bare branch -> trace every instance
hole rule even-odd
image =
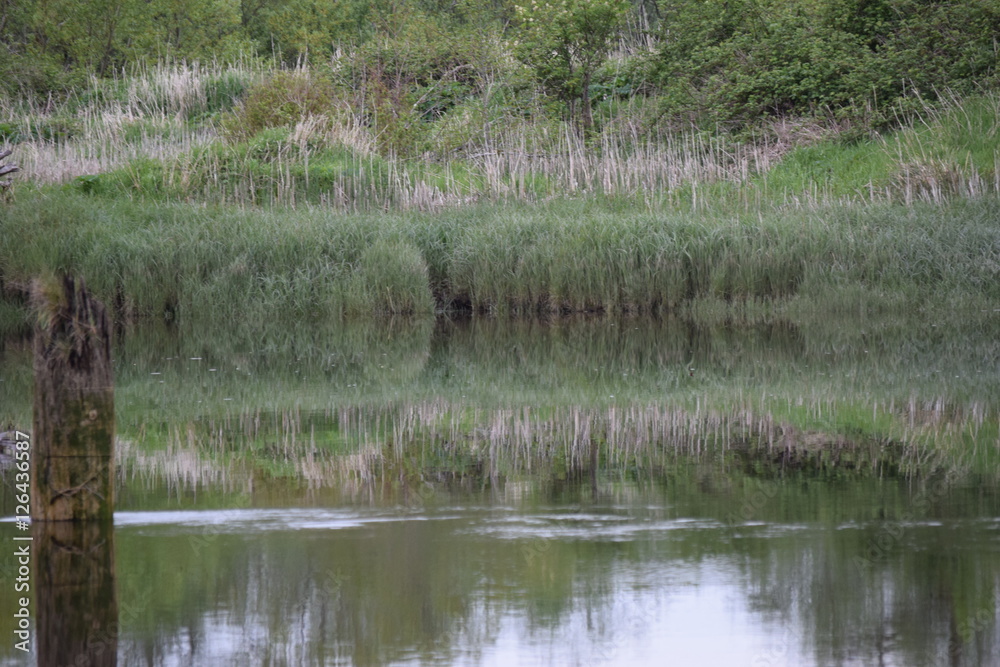
[[[20,171],[20,168],[15,164],[10,164],[6,165],[0,164],[0,177]],[[5,149],[0,151],[0,162],[12,154],[12,149]],[[8,178],[0,180],[0,189],[9,187],[12,183],[12,180]]]

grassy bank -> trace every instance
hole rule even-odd
[[[956,300],[994,305],[1000,297],[999,201],[991,197],[939,205],[846,207],[840,206],[727,215],[647,211],[606,200],[556,202],[542,206],[511,205],[466,207],[433,213],[338,214],[327,210],[255,210],[97,200],[75,193],[49,192],[15,201],[0,220],[0,254],[7,330],[18,327],[25,290],[33,277],[56,271],[77,272],[122,319],[251,321],[279,318],[295,322],[377,314],[429,314],[437,310],[469,309],[489,313],[545,314],[585,311],[618,312],[667,312],[707,300],[735,304],[832,300],[830,306],[873,296],[910,308]]]
[[[379,127],[334,93],[315,71],[280,72],[249,62],[229,66],[165,65],[143,68],[116,80],[101,80],[45,108],[14,100],[5,104],[0,140],[13,146],[21,171],[0,216],[0,333],[23,327],[25,291],[32,278],[56,271],[79,272],[122,321],[285,318],[303,320],[460,310],[495,313],[665,312],[687,307],[818,303],[834,308],[871,300],[903,307],[955,301],[992,304],[998,297],[997,194],[1000,190],[1000,94],[941,99],[902,116],[898,131],[847,142],[835,127],[804,119],[782,118],[753,138],[652,128],[639,100],[633,100],[584,141],[569,124],[529,107],[496,118],[448,113],[421,126],[422,150],[403,156],[384,146]]]
[[[485,202],[535,202],[567,197],[612,197],[654,208],[670,207],[696,211],[755,210],[763,206],[812,206],[836,203],[942,203],[954,197],[999,193],[1000,93],[940,100],[934,105],[911,105],[898,130],[847,141],[839,128],[811,119],[777,119],[752,138],[696,130],[670,131],[652,126],[651,112],[637,101],[584,141],[571,124],[546,117],[541,106],[490,119],[473,108],[417,125],[426,137],[418,150],[403,154],[382,145],[384,134],[359,108],[324,97],[315,101],[300,90],[324,86],[317,74],[277,72],[257,66],[203,67],[151,67],[114,82],[93,81],[92,86],[58,105],[42,108],[1,102],[0,143],[12,145],[22,170],[17,186],[23,193],[59,184],[99,198],[262,207],[320,206],[340,211],[431,210]]]

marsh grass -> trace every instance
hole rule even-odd
[[[966,200],[943,205],[847,207],[728,216],[647,212],[600,201],[554,202],[547,205],[478,206],[431,213],[338,214],[325,209],[269,211],[100,200],[74,193],[48,193],[13,203],[0,223],[0,250],[5,258],[3,278],[8,301],[15,303],[33,276],[55,271],[80,273],[97,296],[113,307],[120,320],[262,320],[279,317],[311,322],[370,314],[429,314],[437,310],[468,309],[496,314],[669,313],[709,300],[734,306],[771,308],[791,300],[812,301],[843,291],[844,299],[872,293],[906,308],[928,308],[954,300],[974,301],[986,307],[1000,299],[1000,242],[994,222],[1000,214],[996,198]]]
[[[575,312],[666,313],[704,303],[768,310],[777,302],[834,300],[839,305],[862,293],[906,308],[957,299],[990,303],[998,297],[1000,257],[996,228],[998,98],[989,94],[930,108],[906,129],[878,140],[845,145],[809,128],[783,128],[749,144],[695,133],[651,134],[626,118],[585,141],[561,123],[522,118],[491,124],[489,132],[460,145],[408,157],[380,153],[371,128],[355,111],[336,104],[329,114],[300,116],[292,123],[223,142],[213,120],[238,106],[241,92],[272,73],[255,65],[209,67],[161,64],[106,83],[98,81],[60,110],[6,108],[5,137],[15,139],[25,178],[0,221],[4,309],[0,310],[0,327],[7,331],[23,326],[22,294],[33,276],[56,271],[79,272],[122,320],[331,318],[457,310],[545,316]]]
[[[885,141],[886,149],[897,158],[891,184],[900,192],[905,202],[922,201],[939,202],[952,197],[977,197],[1000,192],[1000,152],[996,149],[999,137],[1000,99],[995,94],[965,100],[949,99],[947,104],[939,108],[927,109],[919,122]]]
[[[39,108],[14,100],[5,100],[1,109],[3,138],[16,146],[24,180],[36,185],[70,182],[80,177],[92,177],[119,169],[137,160],[177,161],[216,139],[210,118],[232,106],[247,87],[265,76],[264,69],[248,61],[223,66],[176,63],[164,63],[143,67],[107,80],[91,79],[89,86],[69,98],[62,106]]]

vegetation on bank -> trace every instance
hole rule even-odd
[[[535,200],[568,194],[626,196],[656,203],[696,202],[695,185],[752,183],[785,158],[814,173],[779,185],[780,194],[798,200],[818,197],[900,199],[996,188],[996,73],[1000,2],[925,3],[916,0],[666,0],[658,4],[623,0],[546,0],[538,2],[468,0],[442,5],[424,0],[343,0],[332,13],[315,0],[264,0],[243,5],[238,17],[226,3],[171,4],[169,9],[138,0],[53,0],[41,4],[15,0],[0,5],[0,38],[7,50],[0,68],[0,142],[15,145],[27,184],[72,183],[85,192],[115,197],[274,206],[323,205],[341,208],[426,207],[501,199]],[[888,129],[943,124],[964,131],[980,148],[936,154],[925,151],[926,132],[910,132],[903,143],[880,139]],[[761,194],[740,186],[743,203],[753,205]]]
[[[15,314],[32,277],[63,270],[84,276],[93,292],[113,309],[119,320],[243,321],[280,318],[291,321],[315,321],[370,314],[428,314],[442,310],[548,315],[571,312],[668,313],[705,299],[731,303],[766,303],[794,298],[833,305],[859,299],[861,294],[915,307],[959,299],[984,307],[1000,300],[1000,201],[992,197],[937,206],[831,207],[725,216],[687,212],[650,212],[599,201],[456,208],[433,213],[340,214],[326,210],[247,211],[177,204],[150,204],[94,199],[78,193],[52,192],[12,204],[0,222],[0,256],[4,257],[2,280],[9,313]]]
[[[949,88],[964,94],[997,83],[995,36],[1000,30],[1000,4],[995,0],[928,2],[921,0],[617,0],[340,0],[334,4],[311,0],[255,0],[233,5],[222,0],[147,2],[143,0],[9,0],[0,5],[0,37],[6,52],[0,68],[3,92],[43,104],[80,93],[91,75],[106,80],[132,68],[164,60],[233,63],[257,53],[282,66],[305,65],[334,81],[338,100],[352,99],[385,142],[399,150],[418,143],[435,120],[480,114],[486,123],[531,112],[525,106],[539,91],[550,116],[570,118],[586,132],[621,120],[623,107],[646,106],[657,123],[735,128],[759,125],[762,118],[815,115],[865,131],[891,122],[898,103],[934,98]]]
[[[61,272],[79,274],[112,311],[117,324],[165,322],[176,332],[276,327],[330,333],[325,323],[407,314],[406,333],[430,338],[434,314],[463,312],[542,317],[580,313],[675,315],[692,329],[714,321],[722,340],[732,322],[800,323],[849,313],[885,323],[889,311],[988,323],[1000,300],[1000,108],[995,37],[1000,31],[1000,0],[925,3],[919,0],[559,0],[434,3],[428,0],[264,0],[241,3],[121,0],[0,1],[0,151],[9,146],[21,170],[0,204],[0,335],[27,330],[26,292],[33,278]],[[420,470],[416,462],[516,471],[541,456],[556,472],[659,466],[682,450],[699,455],[720,443],[769,450],[777,442],[799,446],[800,460],[823,467],[832,455],[864,468],[936,469],[927,452],[948,450],[961,464],[993,465],[997,423],[991,382],[965,382],[959,397],[938,388],[939,376],[906,376],[930,363],[922,356],[871,392],[804,396],[817,377],[749,377],[734,388],[739,344],[713,370],[694,333],[688,341],[671,340],[670,369],[655,364],[639,390],[628,384],[641,361],[665,354],[662,338],[595,378],[558,343],[525,352],[526,342],[483,339],[469,356],[497,361],[489,370],[468,362],[416,382],[431,352],[423,338],[394,358],[371,360],[372,340],[337,342],[353,356],[332,358],[329,345],[317,346],[314,372],[288,375],[304,343],[255,338],[242,345],[226,383],[213,384],[216,369],[176,380],[122,372],[122,430],[143,449],[191,441],[255,465],[289,466],[315,431],[346,447],[320,463],[349,477]],[[578,365],[577,383],[601,394],[556,398],[546,379]],[[869,357],[826,368],[826,351],[807,357],[827,374],[856,378],[872,372]],[[279,358],[283,369],[256,368],[272,382],[252,386],[243,374],[261,348]],[[145,416],[156,399],[183,414],[163,432]],[[348,407],[323,419],[300,418],[302,404],[326,411],[333,396]],[[371,394],[356,402],[358,367]],[[457,389],[444,379],[465,370],[469,380]],[[404,337],[380,320],[374,326],[387,337]],[[260,429],[261,404],[275,421]],[[508,382],[510,369],[529,369]]]
[[[172,5],[174,12],[132,1],[56,0],[39,5],[16,0],[0,6],[0,31],[9,57],[3,61],[0,142],[11,146],[21,170],[0,218],[0,330],[23,327],[26,286],[34,276],[61,271],[79,272],[122,321],[289,317],[315,319],[460,310],[495,313],[668,312],[700,302],[735,304],[873,296],[899,303],[919,299],[989,301],[997,297],[1000,94],[996,93],[996,35],[1000,6],[995,0],[930,4],[909,0],[677,0],[656,4],[606,0],[381,4],[346,0],[334,17],[311,0],[246,2],[239,17],[217,2]],[[51,22],[53,12],[80,20]]]

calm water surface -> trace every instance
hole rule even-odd
[[[117,352],[120,492],[114,531],[91,542],[109,545],[108,578],[90,573],[96,601],[112,587],[118,613],[92,621],[89,642],[105,641],[124,665],[997,665],[1000,652],[1000,495],[996,483],[998,358],[994,322],[937,335],[933,330],[856,323],[834,332],[826,323],[740,327],[599,320],[559,325],[428,325],[276,338],[135,336]],[[21,344],[8,343],[0,365],[6,421],[22,424],[31,407],[21,399],[30,358]],[[35,664],[14,649],[16,565],[7,555],[0,560],[0,657],[4,664]],[[870,440],[865,451],[842,447],[834,460],[809,447]],[[790,441],[809,452],[807,461],[776,456]],[[640,445],[614,441],[613,433],[656,433]],[[10,520],[0,522],[0,541],[7,546],[18,531]],[[7,477],[0,515],[13,513]],[[67,617],[88,613],[87,602],[64,610]]]
[[[990,664],[998,651],[995,608],[1000,582],[1000,499],[980,488],[916,487],[898,482],[789,482],[795,489],[758,487],[759,494],[710,486],[719,480],[706,473],[701,487],[665,482],[643,488],[633,484],[571,485],[524,495],[525,488],[498,490],[495,496],[452,497],[429,507],[295,507],[197,511],[121,512],[116,518],[118,583],[125,633],[118,649],[127,664],[367,664],[747,664],[892,664],[905,665]],[[747,504],[757,516],[738,522],[724,510],[727,503]]]

